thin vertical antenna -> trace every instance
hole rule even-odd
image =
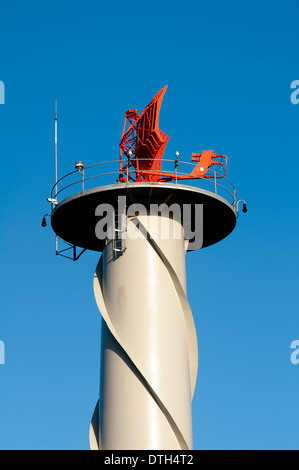
[[[57,202],[57,194],[58,190],[57,186],[58,176],[57,154],[57,120],[58,122],[57,113],[57,100],[55,100],[55,116],[54,120],[55,124],[55,189],[55,198]],[[56,235],[55,244],[56,254],[57,256],[58,250],[58,236]]]
[[[58,176],[57,159],[57,120],[58,122],[57,115],[57,100],[55,100],[55,186],[55,199],[57,199],[57,186]]]

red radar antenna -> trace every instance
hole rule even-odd
[[[161,105],[167,86],[161,89],[139,116],[136,110],[128,110],[126,113],[122,136],[120,144],[120,172],[127,171],[127,165],[134,168],[135,179],[129,175],[128,180],[139,181],[160,181],[160,173],[163,155],[169,136],[159,129],[159,114]],[[128,163],[123,167],[123,154],[127,157]],[[130,125],[125,133],[127,120]]]
[[[157,182],[203,178],[220,178],[225,176],[227,167],[227,157],[222,155],[216,155],[213,150],[204,151],[200,154],[192,153],[192,162],[198,162],[191,174],[179,174],[171,173],[161,170],[163,156],[165,148],[169,139],[168,135],[159,129],[159,116],[161,105],[167,86],[158,92],[147,107],[139,115],[136,109],[126,111],[122,135],[120,145],[120,174],[119,181],[124,182],[134,181],[137,182],[145,181],[150,182]],[[208,172],[209,168],[214,169],[217,168],[217,173],[213,172]],[[124,155],[127,159],[124,163]]]

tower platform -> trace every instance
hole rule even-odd
[[[203,204],[203,239],[202,248],[215,244],[227,237],[233,230],[236,224],[236,210],[226,199],[219,195],[201,188],[173,183],[147,183],[119,183],[86,190],[68,197],[58,204],[52,213],[51,222],[53,230],[59,237],[75,246],[95,251],[102,252],[104,247],[104,241],[97,238],[95,232],[95,227],[99,217],[95,216],[96,208],[101,204],[110,204],[116,211],[118,207],[118,199],[121,195],[126,197],[126,205],[141,204],[149,209],[151,204],[165,204],[169,207],[173,204],[178,204],[183,210],[183,205],[189,204],[191,208],[190,224],[194,226],[194,216],[193,209],[196,204]]]

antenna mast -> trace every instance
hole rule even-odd
[[[57,194],[58,190],[57,185],[58,179],[57,152],[57,120],[58,122],[57,115],[57,100],[55,100],[55,115],[54,119],[55,127],[55,199],[57,202]],[[56,256],[58,252],[58,237],[56,234],[55,240],[55,244]]]
[[[57,160],[57,100],[55,100],[55,138],[55,189],[55,198],[57,201],[57,183],[58,179]]]

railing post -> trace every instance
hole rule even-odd
[[[215,189],[215,194],[217,194],[217,182],[216,173],[214,169],[214,175]]]
[[[177,185],[177,168],[179,165],[179,153],[177,150],[176,155],[176,160],[174,161],[175,173],[175,179]]]

